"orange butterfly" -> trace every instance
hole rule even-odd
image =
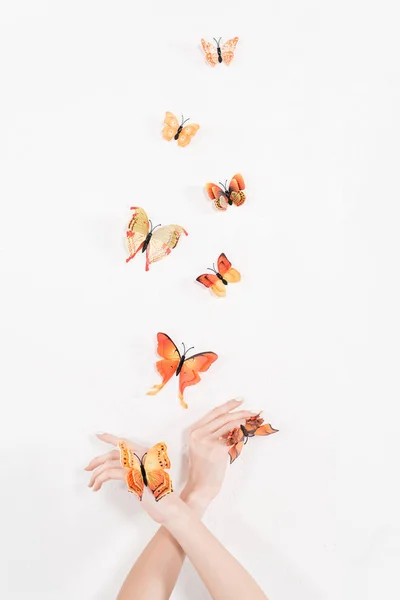
[[[223,211],[227,210],[228,206],[234,204],[237,206],[241,206],[245,202],[246,196],[244,192],[245,186],[244,180],[242,174],[235,174],[227,189],[227,181],[223,184],[219,182],[222,188],[213,183],[207,183],[205,187],[210,199],[214,200],[214,204],[216,208]]]
[[[241,274],[235,269],[233,268],[231,263],[223,252],[219,257],[217,263],[217,271],[213,264],[213,269],[209,268],[207,269],[214,271],[214,274],[202,274],[195,280],[201,283],[206,287],[211,289],[214,294],[221,297],[226,295],[226,286],[230,283],[241,281]]]
[[[226,438],[226,445],[231,447],[229,451],[230,459],[230,463],[232,464],[240,454],[249,437],[258,436],[266,436],[279,431],[275,429],[269,424],[264,424],[264,419],[260,417],[261,412],[259,414],[246,420],[245,425],[241,425],[240,428],[236,428],[229,433]]]
[[[199,125],[195,124],[184,126],[184,125],[189,119],[184,120],[183,115],[180,125],[174,114],[170,112],[166,112],[166,116],[164,122],[165,125],[162,131],[162,135],[167,141],[171,141],[173,139],[177,140],[178,146],[185,147],[190,143],[192,137],[196,134],[200,127]]]
[[[151,263],[158,261],[171,253],[171,250],[175,248],[182,234],[188,235],[185,229],[179,225],[157,226],[153,227],[144,209],[137,207],[130,207],[134,212],[129,223],[126,238],[129,256],[126,260],[127,263],[136,256],[139,251],[146,252],[146,265],[145,270],[148,271]],[[155,231],[157,227],[161,228]]]
[[[183,394],[186,387],[197,384],[200,380],[199,372],[206,372],[212,364],[219,357],[215,352],[206,352],[198,353],[186,359],[186,355],[192,348],[186,350],[184,343],[182,356],[175,344],[167,334],[159,332],[157,336],[158,345],[157,352],[163,358],[156,363],[156,367],[162,378],[161,384],[157,384],[146,394],[151,395],[155,395],[161,390],[174,374],[179,377],[179,397],[181,405],[185,408],[188,407],[183,398]]]
[[[234,52],[239,39],[240,38],[236,37],[229,40],[224,44],[220,48],[220,42],[222,38],[217,39],[213,38],[217,45],[217,46],[207,41],[202,38],[201,41],[203,49],[205,53],[207,62],[213,67],[219,62],[220,63],[224,62],[228,65],[231,63],[234,57]]]
[[[140,459],[124,441],[119,441],[120,459],[121,465],[127,470],[126,477],[126,481],[129,491],[133,493],[141,500],[143,495],[145,486],[149,487],[157,501],[173,491],[171,478],[165,470],[170,468],[170,460],[167,453],[167,447],[165,443],[159,443],[154,446]]]

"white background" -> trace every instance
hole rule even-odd
[[[127,571],[156,528],[119,484],[93,495],[82,467],[104,449],[93,433],[106,430],[151,444],[163,439],[169,446],[176,489],[183,485],[181,451],[183,430],[209,408],[233,396],[244,396],[247,407],[259,410],[281,432],[269,438],[252,440],[229,471],[225,487],[206,518],[207,524],[258,580],[272,600],[397,599],[400,531],[398,476],[399,246],[399,62],[398,15],[395,2],[325,1],[240,2],[228,0],[133,2],[22,0],[2,3],[0,30],[1,310],[1,552],[0,596],[8,600],[113,600]],[[159,378],[154,368],[156,331],[165,331],[175,340],[221,356],[197,386],[187,390],[188,411],[179,407],[176,378],[154,399],[144,394]],[[156,223],[180,223],[190,232],[168,258],[145,273],[143,255],[126,265],[124,237],[131,204],[143,206]],[[217,299],[193,280],[224,251],[242,273],[242,283],[229,287],[226,299]],[[239,170],[247,181],[248,202],[218,214],[204,193],[204,183],[229,178]],[[189,147],[183,149],[159,137],[166,109],[190,117],[202,127]],[[212,69],[204,61],[199,38],[240,36],[233,64]],[[191,566],[187,563],[172,598],[198,600],[209,597]]]

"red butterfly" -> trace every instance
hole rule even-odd
[[[186,355],[192,348],[186,350],[184,343],[182,356],[172,340],[167,334],[159,332],[157,336],[158,345],[156,350],[163,359],[156,363],[156,367],[162,378],[161,384],[157,384],[146,394],[155,395],[160,391],[174,374],[179,377],[179,397],[181,404],[184,408],[188,407],[183,398],[183,394],[186,387],[197,384],[201,380],[198,372],[206,372],[212,364],[219,356],[213,352],[206,352],[198,353],[186,359]]]
[[[264,424],[264,419],[260,417],[261,412],[259,414],[246,420],[245,425],[241,425],[240,428],[236,428],[226,435],[226,445],[231,447],[229,451],[230,459],[230,463],[232,464],[240,454],[249,437],[258,436],[266,436],[279,431],[275,429],[269,424]]]

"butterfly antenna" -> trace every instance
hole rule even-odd
[[[151,231],[153,232],[156,228],[161,226],[161,224],[159,224],[157,225],[153,227],[152,227]]]
[[[191,347],[187,349],[185,353],[186,354],[192,349],[194,349],[194,347]]]
[[[207,270],[211,270],[212,272],[217,273],[217,270],[216,272],[214,265],[213,268],[207,268]]]
[[[186,353],[185,345],[182,341],[183,349],[183,355],[187,354]]]
[[[152,230],[152,222],[150,218],[149,220],[150,226],[150,230]]]
[[[223,182],[217,182],[224,188],[225,192],[227,191],[226,184],[221,183]]]
[[[137,458],[140,463],[142,462],[142,458],[141,460],[138,455],[135,453],[133,453],[136,458]]]

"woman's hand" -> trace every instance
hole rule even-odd
[[[231,412],[241,405],[243,401],[231,400],[212,410],[190,428],[189,433],[189,472],[188,481],[182,494],[182,498],[199,511],[203,512],[208,505],[216,496],[219,492],[223,482],[228,461],[228,450],[224,436],[233,429],[245,424],[245,420],[256,413],[245,410]]]
[[[99,439],[113,446],[113,450],[92,459],[85,469],[92,472],[92,474],[88,485],[95,491],[100,490],[103,484],[110,480],[118,480],[122,481],[126,484],[126,476],[127,470],[120,464],[120,452],[118,448],[119,441],[123,439],[138,456],[142,456],[146,453],[147,449],[125,438],[119,438],[109,433],[97,434]],[[157,522],[161,523],[165,520],[173,517],[176,515],[179,498],[173,493],[166,495],[160,502],[156,502],[150,491],[145,488],[141,504],[148,514]]]

